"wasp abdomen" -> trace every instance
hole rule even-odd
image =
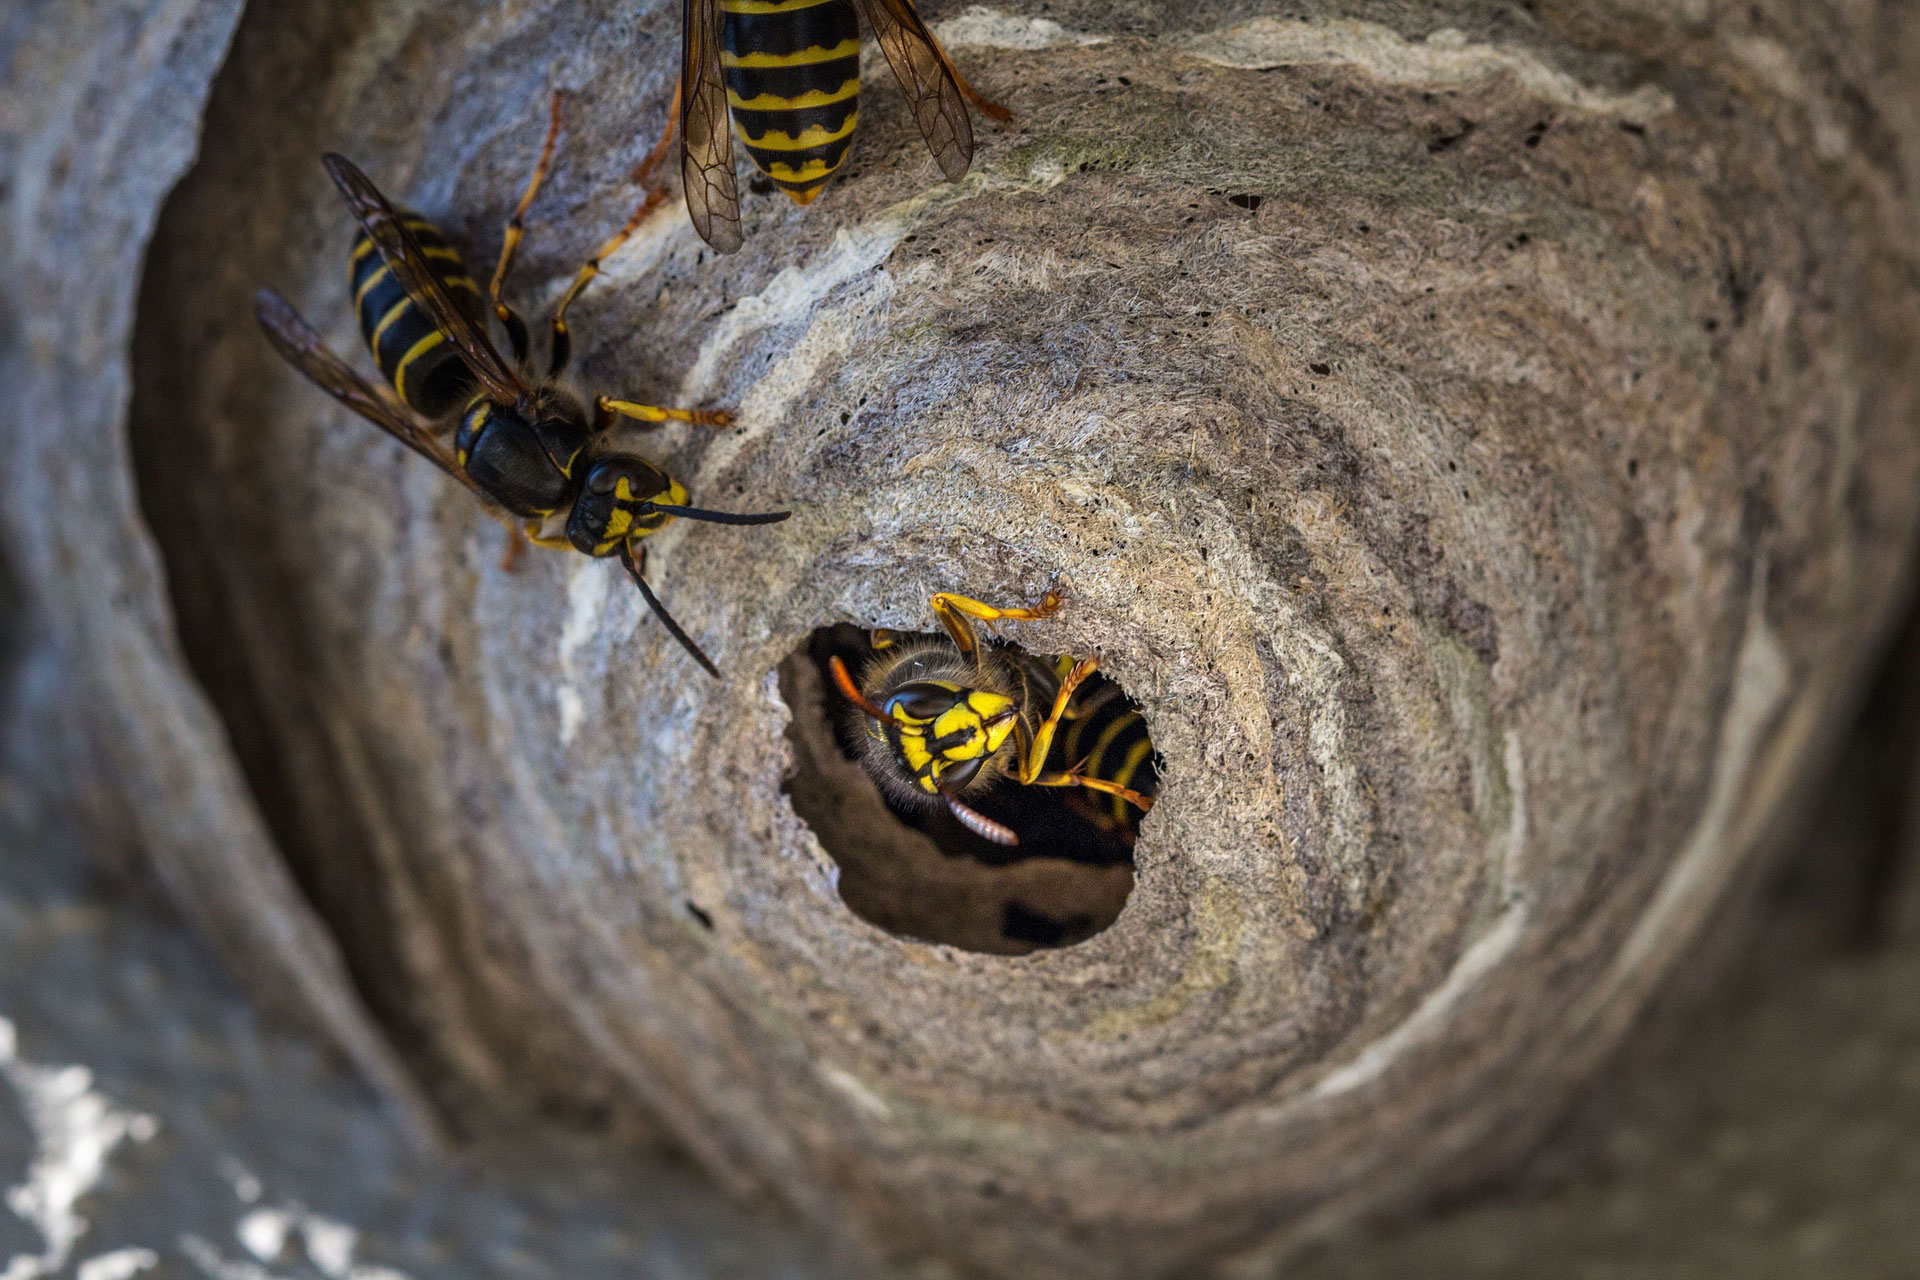
[[[383,374],[408,406],[425,417],[437,419],[471,397],[477,385],[463,359],[406,293],[363,230],[354,243],[351,261],[351,287],[363,337]],[[485,298],[456,251],[432,223],[409,212],[403,220],[442,283],[484,332]]]
[[[1157,793],[1157,769],[1147,723],[1116,684],[1101,678],[1096,685],[1085,687],[1072,703],[1064,732],[1057,736],[1050,767],[1062,771],[1077,768],[1086,777],[1110,782],[1150,798]],[[1129,810],[1126,802],[1115,796],[1107,797],[1116,821],[1126,821]]]
[[[847,155],[858,116],[859,38],[857,19],[850,0],[720,0],[722,64],[735,131],[756,167],[798,203],[809,204]]]

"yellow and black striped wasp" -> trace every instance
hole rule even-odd
[[[906,640],[887,630],[870,633],[871,652],[857,681],[840,655],[829,658],[831,677],[841,694],[867,721],[859,742],[862,762],[889,798],[906,808],[945,807],[967,830],[999,846],[1018,844],[1016,831],[966,803],[1006,777],[1023,786],[1076,788],[1110,797],[1112,813],[1102,821],[1131,830],[1130,808],[1143,814],[1151,808],[1159,777],[1145,720],[1115,684],[1097,676],[1098,657],[1042,656],[979,640],[973,622],[1044,619],[1059,610],[1063,597],[1056,588],[1031,608],[999,608],[955,594],[935,594],[929,603],[949,639]]]
[[[522,536],[539,546],[618,558],[661,623],[711,675],[719,671],[656,598],[644,575],[644,539],[677,517],[738,526],[783,521],[790,512],[739,514],[692,507],[685,488],[661,468],[613,443],[613,426],[625,419],[651,426],[670,420],[720,427],[731,423],[724,412],[667,408],[597,396],[590,402],[559,384],[572,356],[566,314],[573,301],[666,193],[653,190],[625,226],[585,263],[549,317],[550,351],[544,375],[533,374],[528,326],[503,298],[506,275],[524,232],[524,218],[550,167],[561,121],[561,96],[556,93],[541,158],[510,221],[486,298],[443,233],[424,217],[396,209],[355,165],[332,153],[322,161],[361,227],[351,255],[353,297],[364,339],[392,391],[373,385],[347,366],[281,296],[266,288],[256,292],[256,318],[276,350],[311,381],[456,479],[513,532],[509,564]],[[487,335],[487,302],[506,330],[514,360],[504,360]]]
[[[681,140],[681,168],[687,209],[698,233],[720,253],[734,252],[742,243],[731,137],[736,130],[754,165],[778,188],[802,205],[813,202],[850,149],[858,115],[860,42],[854,0],[685,0],[680,84],[665,135],[636,177],[658,163],[677,130]],[[965,81],[909,0],[857,0],[911,106],[916,122],[947,180],[956,181],[967,172],[974,146],[968,101],[998,123],[1011,119],[1010,112],[984,98]]]

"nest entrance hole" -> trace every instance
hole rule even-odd
[[[781,664],[780,690],[792,714],[789,736],[796,763],[784,786],[788,797],[838,866],[841,899],[859,917],[900,936],[987,953],[1016,954],[1077,944],[1103,931],[1117,918],[1132,888],[1139,813],[1085,788],[1023,786],[1009,779],[966,800],[969,806],[1018,833],[1018,845],[1002,847],[970,831],[943,808],[906,805],[886,795],[861,764],[860,738],[868,722],[834,687],[828,663],[838,655],[857,676],[872,652],[866,631],[845,623],[819,628]],[[1077,708],[1111,687],[1132,711],[1138,708],[1109,677],[1097,672],[1074,700]],[[1048,767],[1065,768],[1062,748]],[[907,634],[902,641],[941,638]]]

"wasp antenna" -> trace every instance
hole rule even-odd
[[[942,794],[952,815],[971,832],[995,844],[1007,847],[1018,846],[1018,836],[1012,829],[977,812],[943,789]]]
[[[781,522],[789,518],[792,513],[788,511],[761,513],[733,513],[693,507],[650,503],[642,505],[642,513],[655,512],[681,518],[731,525],[763,525]]]
[[[654,594],[626,546],[622,546],[619,554],[622,562],[654,614],[667,630],[710,675],[717,679],[720,675],[720,670],[680,626]]]
[[[836,685],[843,696],[866,715],[873,719],[883,721],[889,719],[886,712],[866,697],[854,682],[843,660],[837,654],[829,659],[829,667]]]

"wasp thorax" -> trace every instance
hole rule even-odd
[[[563,508],[571,495],[574,483],[563,466],[556,462],[542,438],[550,433],[514,409],[502,407],[478,397],[463,414],[455,439],[456,457],[476,486],[507,510],[521,517],[541,517]]]
[[[651,509],[651,504],[684,505],[688,496],[684,488],[664,471],[632,455],[613,455],[596,460],[588,471],[566,526],[569,540],[576,549],[594,556],[612,555],[623,545],[659,529],[673,517]]]

